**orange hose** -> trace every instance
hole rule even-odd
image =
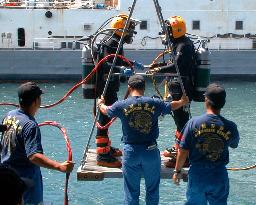
[[[113,118],[105,125],[104,126],[102,125],[98,122],[96,122],[96,125],[98,129],[103,130],[108,129],[117,118],[115,117]],[[128,88],[124,97],[125,100],[129,95],[129,93]],[[94,112],[94,116],[95,118],[95,114]]]
[[[2,102],[1,101],[0,106],[12,106],[19,107],[19,105],[14,103]]]
[[[60,125],[60,124],[55,121],[46,121],[44,122],[39,124],[39,126],[43,126],[47,125],[54,126],[58,128],[59,128],[63,135],[64,139],[66,143],[66,146],[68,154],[68,159],[66,160],[71,161],[72,161],[72,149],[70,143],[70,141],[67,135],[66,129]],[[64,205],[68,205],[68,185],[70,174],[71,173],[66,173],[65,183],[64,196]]]
[[[99,62],[89,74],[82,80],[71,88],[61,99],[54,103],[47,105],[43,105],[39,107],[42,108],[51,108],[61,103],[67,99],[69,95],[71,95],[77,88],[83,84],[87,83],[91,78],[98,70],[102,64],[106,62],[108,60],[115,57],[116,54],[112,54],[108,55],[99,61]],[[128,59],[121,55],[117,55],[117,57],[121,59],[125,62],[131,67],[132,67],[132,65],[130,61]],[[19,105],[14,103],[2,102],[1,101],[0,105],[11,106],[19,107]]]
[[[115,57],[116,54],[111,54],[109,55],[108,55],[99,61],[99,62],[94,68],[86,77],[86,78],[81,81],[74,86],[58,101],[52,104],[48,105],[41,106],[41,108],[50,108],[57,105],[61,103],[65,100],[66,100],[69,95],[80,86],[85,83],[87,83],[96,72],[97,72],[101,65],[111,58]],[[117,57],[121,59],[127,63],[132,67],[132,65],[130,61],[128,59],[121,55],[117,55]]]
[[[82,80],[71,88],[61,99],[56,102],[49,105],[43,105],[39,107],[42,108],[51,108],[65,101],[68,97],[70,95],[80,86],[83,84],[87,83],[95,73],[96,73],[103,63],[104,63],[108,60],[115,57],[116,54],[111,54],[109,55],[108,55],[99,61],[99,62],[89,74]],[[112,118],[110,122],[103,126],[98,122],[97,121],[96,126],[100,129],[108,129],[111,125],[116,119],[117,118]],[[131,67],[133,67],[132,63],[126,58],[125,57],[121,55],[117,55],[117,57],[121,59],[125,62]],[[7,106],[12,106],[19,107],[19,105],[14,103],[2,102],[0,105]]]
[[[239,171],[246,170],[255,169],[256,168],[256,164],[251,166],[239,168],[227,168],[227,170],[234,171]]]

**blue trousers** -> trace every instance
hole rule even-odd
[[[20,176],[25,178],[31,181],[31,187],[27,188],[23,195],[24,203],[24,204],[35,205],[39,204],[43,202],[43,184],[41,172],[39,167],[37,167],[33,169],[31,168],[16,168],[16,170],[19,174]]]
[[[189,177],[187,191],[186,195],[187,197],[187,201],[184,205],[207,205],[207,201],[211,205],[227,205],[227,200],[229,193],[229,180],[227,171],[225,167],[223,166],[216,168],[208,168],[198,167],[191,165],[189,172]]]
[[[159,194],[160,174],[161,164],[160,153],[157,147],[152,150],[147,150],[147,146],[143,145],[135,145],[125,144],[124,147],[123,159],[123,163],[122,170],[123,168],[124,186],[124,205],[139,205],[140,187],[140,183],[142,175],[143,175],[145,179],[146,193],[146,205],[157,205],[159,202]]]

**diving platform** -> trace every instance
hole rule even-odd
[[[101,181],[108,178],[122,178],[122,169],[120,168],[110,168],[99,166],[96,163],[96,159],[97,155],[95,149],[89,149],[88,153],[87,154],[87,160],[84,166],[85,167],[80,166],[77,171],[77,180],[80,181]],[[174,168],[169,168],[165,167],[164,162],[168,161],[169,157],[164,157],[161,152],[161,178],[163,179],[167,179],[171,180]],[[188,168],[184,168],[182,172],[182,177],[183,181],[187,181]]]

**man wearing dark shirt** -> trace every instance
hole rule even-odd
[[[198,117],[194,117],[188,121],[181,134],[182,138],[180,144],[180,150],[178,151],[178,155],[173,177],[174,183],[179,184],[181,168],[182,168],[188,155],[189,157],[190,165],[188,186],[187,191],[187,201],[186,205],[206,205],[208,201],[210,205],[226,205],[229,192],[229,183],[228,174],[225,166],[229,163],[229,147],[236,148],[239,142],[239,135],[236,124],[220,115],[221,108],[225,105],[226,92],[225,92],[224,88],[217,84],[210,84],[207,88],[205,94],[205,101],[206,113]]]
[[[159,203],[159,190],[160,176],[161,160],[159,150],[158,150],[156,141],[159,135],[158,118],[161,115],[171,114],[171,110],[177,109],[189,102],[188,97],[184,96],[178,101],[166,102],[156,99],[144,96],[145,82],[143,77],[139,75],[134,75],[129,78],[128,84],[128,88],[130,96],[128,99],[115,102],[112,106],[107,107],[104,103],[104,99],[99,99],[98,106],[102,113],[111,117],[117,117],[121,119],[123,133],[122,140],[124,144],[123,168],[125,198],[124,205],[139,205],[140,185],[141,176],[143,175],[145,179],[146,189],[146,205],[155,205]]]
[[[18,89],[18,93],[20,108],[15,110],[10,111],[4,119],[3,123],[8,129],[2,134],[0,146],[0,157],[1,163],[15,170],[21,177],[26,178],[33,182],[33,186],[26,190],[23,197],[25,204],[31,204],[36,205],[43,202],[43,185],[40,167],[43,167],[56,170],[63,172],[71,172],[73,168],[74,164],[68,161],[61,163],[52,160],[48,158],[43,154],[43,150],[41,142],[41,135],[39,127],[34,117],[41,104],[41,97],[42,91],[34,82],[29,82],[21,85]]]

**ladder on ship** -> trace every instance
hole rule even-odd
[[[95,126],[99,115],[99,111],[97,111],[96,115],[89,137],[87,144],[85,147],[82,161],[80,166],[77,171],[77,180],[86,181],[93,181],[102,180],[105,178],[122,178],[122,172],[121,168],[111,168],[103,167],[96,165],[96,154],[95,150],[89,150],[91,138],[92,138]],[[167,46],[166,44],[167,50],[172,50],[172,43],[170,40],[170,32],[167,28],[162,14],[162,10],[158,0],[152,0],[154,4],[158,19],[160,23],[163,33],[166,34]],[[110,79],[111,75],[117,59],[117,55],[121,49],[121,45],[124,39],[124,32],[123,32],[112,64],[105,86],[102,96],[106,96],[105,95]],[[161,159],[161,178],[166,179],[171,179],[173,172],[173,168],[165,168],[164,163],[167,159],[162,156]],[[184,85],[183,85],[177,63],[172,52],[169,52],[170,56],[174,63],[176,70],[177,77],[180,83],[181,87],[183,93],[185,93]],[[131,18],[134,11],[137,0],[133,0],[132,6],[130,7],[130,11],[124,29],[125,31],[128,27],[128,24]],[[182,178],[186,182],[188,169],[185,169]]]

